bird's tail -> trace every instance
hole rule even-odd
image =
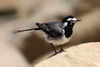
[[[30,29],[20,30],[13,32],[16,33],[28,31],[31,31],[42,30],[39,28],[34,28]]]

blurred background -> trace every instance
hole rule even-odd
[[[12,33],[17,30],[27,29],[36,27],[35,23],[37,22],[44,23],[42,22],[62,21],[63,18],[68,15],[72,15],[79,19],[83,20],[82,21],[74,26],[74,33],[70,41],[64,45],[64,48],[68,48],[73,46],[78,45],[82,43],[93,42],[99,42],[100,40],[100,0],[0,0],[0,67],[29,67],[33,66],[43,60],[47,58],[54,53],[51,47],[50,47],[49,43],[45,42],[43,35],[40,31],[34,32],[25,32],[16,34]],[[59,47],[55,47],[58,49],[59,49]]]

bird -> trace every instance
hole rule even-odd
[[[43,33],[44,31],[45,39],[48,43],[50,43],[50,44],[52,47],[55,53],[53,54],[55,55],[59,53],[60,52],[65,52],[65,50],[63,48],[63,44],[67,43],[71,38],[73,33],[73,28],[75,24],[79,21],[82,21],[77,19],[73,16],[69,15],[65,17],[64,17],[62,21],[60,22],[52,22],[40,23],[36,23],[37,27],[38,28],[33,28],[29,29],[21,30],[16,31],[16,33],[27,31],[35,31],[42,30]],[[60,48],[59,52],[56,51],[55,46],[60,46]]]

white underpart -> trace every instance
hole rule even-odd
[[[69,38],[62,37],[64,38],[57,40],[50,40],[46,39],[47,42],[51,43],[55,46],[57,46],[62,45],[66,43],[71,39]]]
[[[52,43],[55,47],[56,46],[62,45],[66,43],[70,40],[70,36],[69,38],[64,37],[66,36],[64,34],[63,37],[60,39],[54,39],[56,40],[52,39],[53,40],[48,39],[46,33],[45,35],[45,39],[48,43]],[[63,29],[63,33],[66,33],[64,31]]]

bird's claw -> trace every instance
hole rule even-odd
[[[61,53],[62,52],[67,52],[63,49],[62,48],[59,52]]]

